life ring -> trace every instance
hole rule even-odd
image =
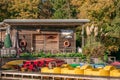
[[[27,42],[25,40],[21,40],[20,42],[20,46],[25,47],[27,46]]]
[[[64,47],[69,47],[70,46],[70,42],[67,40],[65,41],[64,42]]]

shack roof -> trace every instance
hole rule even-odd
[[[90,20],[88,19],[5,19],[3,22],[8,24],[12,26],[26,25],[30,25],[33,26],[31,25],[35,26],[33,25],[38,25],[45,26],[43,25],[47,26],[51,26],[50,25],[52,26],[54,25],[67,26],[76,26],[81,25],[85,23],[90,22]]]

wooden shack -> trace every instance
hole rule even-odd
[[[38,51],[52,52],[50,53],[65,52],[72,52],[76,51],[76,36],[75,29],[76,27],[84,24],[90,21],[87,19],[5,19],[3,22],[3,24],[9,24],[10,26],[10,31],[11,39],[13,42],[13,38],[16,32],[18,32],[19,37],[18,38],[19,47],[22,48],[24,47],[25,49],[26,50],[30,52],[35,51],[40,52]],[[7,27],[1,27],[0,30],[0,40],[3,41],[4,41],[5,34],[6,30]]]

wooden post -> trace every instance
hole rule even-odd
[[[42,75],[40,80],[43,80],[43,76]]]
[[[82,50],[84,46],[84,24],[82,27]]]

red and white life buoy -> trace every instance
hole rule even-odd
[[[64,42],[64,47],[69,47],[70,46],[70,42],[67,40],[65,41]]]
[[[20,42],[20,46],[25,47],[27,46],[27,42],[25,40],[21,40]]]

